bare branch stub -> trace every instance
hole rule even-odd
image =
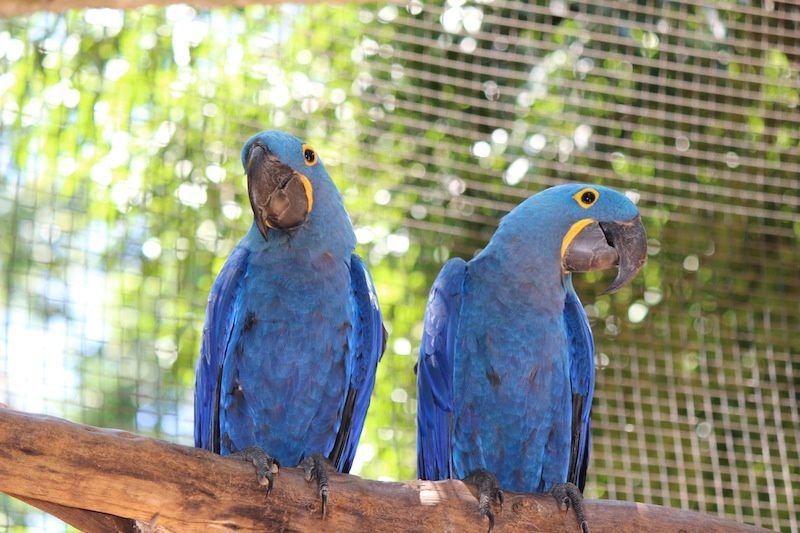
[[[54,516],[78,529],[84,533],[139,533],[136,528],[136,522],[130,519],[91,511],[84,509],[68,507],[45,501],[11,494],[16,498]]]

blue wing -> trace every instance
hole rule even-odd
[[[340,425],[329,459],[334,463],[339,471],[346,473],[350,470],[363,426],[375,381],[377,365],[385,349],[386,335],[374,286],[370,275],[364,263],[357,255],[353,254],[350,261],[351,286],[353,305],[353,330],[346,370],[349,380],[343,407],[341,412]]]
[[[202,337],[200,355],[197,365],[195,391],[195,446],[219,453],[219,391],[223,365],[234,323],[234,308],[248,264],[249,253],[245,248],[237,246],[230,255],[212,286],[208,301]]]
[[[590,417],[595,377],[594,354],[594,342],[587,318],[580,302],[570,282],[568,288],[564,314],[564,318],[570,344],[569,350],[570,360],[570,376],[572,392],[572,434],[569,467],[567,481],[576,485],[583,491],[586,480],[586,471],[589,460],[591,429]]]
[[[422,479],[435,480],[452,478],[452,461],[450,424],[453,408],[453,362],[455,347],[455,337],[460,313],[463,287],[467,266],[464,260],[457,258],[447,262],[432,286],[426,309],[417,371],[418,421],[418,476]]]

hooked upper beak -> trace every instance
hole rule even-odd
[[[313,203],[313,188],[308,178],[284,163],[264,145],[257,142],[251,147],[247,157],[246,168],[249,198],[256,224],[263,237],[267,238],[268,227],[289,231],[297,228],[306,222],[311,211]]]
[[[567,272],[582,272],[600,270],[617,266],[619,271],[613,282],[602,294],[608,294],[618,290],[637,274],[646,261],[647,249],[646,233],[639,215],[628,221],[599,222],[589,219],[583,219],[572,226],[562,242],[562,269]]]

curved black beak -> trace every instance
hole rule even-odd
[[[569,272],[581,272],[599,270],[617,266],[619,271],[613,282],[602,294],[608,294],[618,290],[634,277],[646,262],[647,242],[645,230],[640,217],[636,217],[630,220],[621,222],[591,222],[581,229],[567,245],[562,255],[562,267]]]
[[[246,169],[249,198],[257,227],[262,235],[267,238],[269,228],[285,230],[293,230],[305,223],[311,210],[313,199],[313,192],[309,179],[282,162],[267,147],[260,143],[254,143],[247,156]]]

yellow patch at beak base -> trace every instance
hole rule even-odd
[[[582,219],[572,225],[565,235],[562,241],[561,249],[560,253],[562,260],[570,244],[573,240],[584,228],[590,224],[595,222],[593,219],[588,218]]]
[[[305,175],[299,174],[302,183],[306,194],[308,206],[308,213],[310,213],[312,209],[313,203],[313,189],[312,185],[309,180]]]

